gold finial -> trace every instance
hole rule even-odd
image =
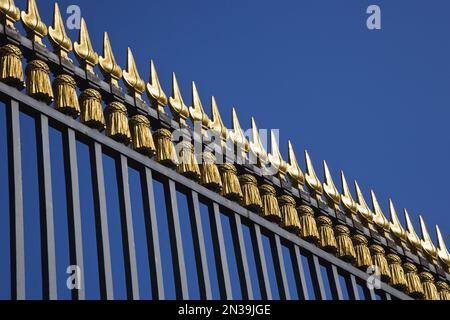
[[[251,121],[252,139],[250,142],[249,147],[250,145],[250,150],[252,153],[257,159],[258,164],[261,168],[263,166],[267,163],[268,159],[268,156],[266,151],[262,143],[256,123],[253,117],[251,117]]]
[[[392,200],[390,199],[389,198],[389,202],[390,222],[390,229],[394,234],[397,237],[402,240],[406,240],[406,233],[400,222],[395,208]]]
[[[145,89],[145,83],[140,76],[136,65],[134,57],[130,48],[128,48],[127,53],[127,69],[123,71],[123,78],[126,86],[128,90],[129,95],[137,99],[142,100],[141,96]]]
[[[182,125],[187,126],[186,120],[189,115],[189,109],[185,104],[181,95],[177,79],[174,72],[172,75],[172,97],[169,98],[169,104],[172,113],[176,121],[177,121]]]
[[[421,244],[420,239],[417,234],[412,223],[408,213],[406,209],[404,209],[404,214],[406,225],[406,232],[407,238],[409,242],[414,248],[419,249],[421,248]]]
[[[15,30],[14,23],[18,21],[20,18],[20,10],[19,8],[15,6],[14,0],[0,0],[0,22],[5,25]]]
[[[303,190],[303,186],[305,182],[305,178],[303,173],[298,164],[298,162],[291,142],[289,139],[288,144],[288,160],[289,162],[287,168],[287,172],[289,176],[294,183],[299,189]]]
[[[309,154],[307,150],[305,150],[305,154],[306,170],[305,178],[308,188],[309,186],[310,191],[317,200],[320,200],[322,195],[323,191],[322,185],[316,174],[311,160]]]
[[[247,153],[249,150],[249,143],[247,139],[245,137],[238,118],[237,115],[235,108],[232,108],[232,130],[230,133],[230,138],[231,140],[238,149],[238,156],[242,159],[247,159]]]
[[[74,51],[77,58],[81,66],[87,71],[93,73],[93,69],[98,63],[98,54],[94,50],[90,38],[85,20],[82,17],[81,21],[79,37],[79,41],[74,43]]]
[[[277,140],[278,140],[273,131],[271,131],[271,152],[268,156],[268,159],[270,163],[274,166],[277,171],[278,169],[278,174],[281,179],[284,179],[285,176],[287,171],[287,163],[284,161],[280,152]]]
[[[356,206],[358,213],[366,220],[370,222],[374,221],[373,220],[373,213],[369,207],[366,202],[359,186],[356,180],[354,182],[356,194],[357,201]]]
[[[100,69],[106,80],[106,81],[115,86],[118,87],[118,80],[122,78],[123,73],[121,68],[116,62],[112,49],[110,42],[108,33],[104,31],[103,48],[103,56],[99,57],[99,61]]]
[[[73,49],[72,41],[68,36],[65,30],[64,23],[60,11],[58,3],[54,3],[54,11],[53,26],[50,26],[48,30],[49,36],[55,50],[59,56],[64,58],[70,61],[73,61],[68,57],[68,53]]]
[[[164,107],[167,105],[168,101],[167,97],[163,90],[159,80],[153,60],[151,60],[150,65],[150,77],[149,82],[147,85],[147,94],[149,98],[154,109],[161,113],[165,114]]]
[[[437,252],[436,248],[433,243],[429,234],[424,220],[422,216],[420,214],[419,216],[420,225],[421,233],[422,237],[421,242],[422,249],[430,256],[433,258],[437,258]]]
[[[443,263],[449,267],[450,267],[450,254],[447,249],[446,245],[438,225],[436,225],[436,231],[438,243],[438,248],[437,250],[438,256]]]
[[[211,115],[212,119],[209,123],[209,128],[216,134],[221,136],[224,141],[228,138],[228,130],[225,126],[222,120],[216,100],[214,96],[212,96],[211,99]]]
[[[27,11],[22,11],[21,16],[22,22],[27,33],[29,39],[38,43],[44,46],[42,42],[42,38],[44,38],[48,33],[47,27],[41,19],[37,6],[36,1],[34,0],[28,0]]]
[[[196,82],[192,81],[192,107],[189,107],[189,111],[191,119],[193,123],[197,122],[201,122],[202,126],[202,129],[206,130],[208,127],[210,120],[208,116],[205,112],[195,83]]]
[[[387,231],[389,230],[389,222],[382,211],[375,194],[373,190],[371,190],[372,205],[373,205],[374,218],[373,220],[376,225],[383,229]]]
[[[341,200],[344,207],[348,212],[352,214],[356,214],[357,212],[357,208],[356,203],[353,198],[350,191],[344,174],[342,170],[341,173],[342,191]]]
[[[324,159],[323,163],[324,173],[324,179],[323,188],[324,192],[329,204],[332,208],[336,209],[338,208],[341,201],[341,196],[336,187],[334,183],[326,161]]]

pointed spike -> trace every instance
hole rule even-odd
[[[375,224],[386,231],[389,230],[389,222],[382,211],[375,194],[373,190],[371,190],[372,206],[373,204],[374,220]]]
[[[226,141],[228,137],[228,130],[225,126],[221,117],[218,106],[216,100],[214,96],[212,96],[211,99],[211,117],[212,119],[209,124],[209,127],[215,134],[220,135],[223,140]]]
[[[161,113],[165,114],[164,106],[166,106],[168,102],[167,97],[163,90],[159,80],[153,60],[150,60],[150,77],[149,82],[146,87],[147,87],[147,94],[151,103],[152,107]]]
[[[121,67],[117,64],[113,53],[108,33],[104,31],[103,48],[103,56],[99,58],[99,62],[100,68],[107,82],[118,87],[118,81],[123,75]]]
[[[204,110],[196,85],[194,81],[192,81],[192,107],[189,108],[189,111],[191,119],[194,123],[197,122],[201,122],[203,131],[204,129],[205,131],[208,127],[210,120]]]
[[[185,104],[183,100],[175,73],[173,71],[172,76],[172,97],[169,98],[169,105],[172,113],[175,119],[182,125],[187,126],[186,120],[189,115],[189,109]]]
[[[289,163],[287,168],[287,172],[289,176],[294,183],[300,190],[304,190],[305,178],[303,173],[299,166],[295,153],[294,149],[290,140],[288,140],[288,161]]]
[[[327,163],[324,159],[323,161],[324,177],[323,189],[330,206],[334,209],[338,208],[341,200],[340,199],[340,194],[335,185],[328,167]]]
[[[350,191],[343,171],[341,171],[342,192],[341,199],[343,205],[346,210],[351,214],[355,214],[357,213],[357,209],[356,204],[352,196]]]
[[[53,26],[49,27],[48,31],[51,41],[56,52],[59,56],[68,60],[73,61],[68,57],[68,53],[72,51],[73,47],[71,39],[68,36],[65,30],[64,23],[60,11],[58,3],[55,2],[54,9]]]
[[[442,235],[438,225],[436,225],[436,231],[438,243],[438,256],[443,263],[449,267],[450,267],[450,253],[449,253]]]
[[[271,163],[278,172],[278,174],[281,180],[284,180],[287,170],[287,164],[284,160],[279,149],[277,135],[276,137],[274,133],[271,129],[271,151],[268,157],[269,162]]]
[[[406,209],[404,209],[404,214],[406,225],[406,231],[407,237],[409,242],[414,248],[419,249],[421,246],[420,238],[418,236],[411,221],[410,217]]]
[[[130,48],[128,48],[127,53],[127,70],[123,70],[123,78],[126,86],[128,90],[129,95],[133,96],[136,99],[142,100],[141,95],[145,89],[145,83],[140,76],[137,68],[133,54]]]
[[[431,257],[436,258],[437,254],[437,252],[436,248],[433,243],[429,234],[424,220],[422,216],[420,214],[419,217],[421,232],[422,237],[421,242],[422,249],[431,256]]]
[[[48,33],[47,27],[42,20],[40,16],[38,8],[35,0],[28,0],[27,11],[22,11],[21,16],[22,21],[25,28],[27,32],[27,37],[31,40],[36,42],[43,46],[45,46],[42,41],[42,40]]]
[[[323,190],[322,185],[315,172],[311,159],[307,150],[305,150],[305,154],[306,170],[305,179],[308,187],[313,194],[316,199],[320,201]]]
[[[93,49],[92,45],[85,20],[82,17],[81,22],[79,37],[79,41],[74,43],[74,51],[77,58],[81,66],[88,72],[93,73],[93,69],[98,63],[98,55]]]
[[[390,228],[394,235],[402,240],[406,240],[406,233],[400,222],[395,208],[392,199],[389,199],[389,203],[390,221]]]
[[[267,153],[261,141],[261,140],[257,126],[254,117],[251,117],[251,121],[252,139],[250,142],[249,147],[250,145],[250,150],[252,153],[257,159],[258,165],[261,167],[265,165],[267,163],[268,159]]]
[[[4,1],[0,1],[0,23],[4,25],[5,25],[13,30],[17,30],[13,24],[19,20],[21,15],[20,13],[20,9],[15,5],[14,0],[2,0]]]
[[[359,186],[356,180],[355,179],[354,183],[356,194],[357,201],[356,205],[358,213],[366,220],[370,222],[374,221],[373,220],[373,213],[367,204]]]
[[[233,142],[235,146],[237,146],[240,151],[239,152],[239,157],[242,159],[247,159],[247,153],[249,150],[249,143],[247,139],[245,137],[238,118],[235,108],[233,106],[232,111],[232,132],[230,133],[230,137]]]

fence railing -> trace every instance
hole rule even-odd
[[[84,216],[91,214],[95,216],[95,235],[97,247],[87,249],[95,253],[99,275],[98,284],[99,297],[109,299],[118,297],[136,299],[143,295],[158,299],[171,298],[187,299],[191,298],[296,299],[410,299],[407,295],[382,282],[379,290],[368,290],[366,285],[369,275],[231,201],[224,198],[147,157],[142,155],[12,88],[0,83],[0,87],[8,131],[9,161],[11,181],[12,234],[12,298],[25,299],[37,280],[41,282],[42,298],[58,299],[59,244],[55,239],[55,216],[63,213],[54,210],[55,189],[52,185],[52,158],[50,154],[49,128],[60,131],[63,138],[66,181],[69,247],[70,263],[79,266],[85,274],[88,268],[84,241],[87,221],[83,221],[80,205],[80,189],[90,188],[95,204],[91,212],[84,212]],[[23,204],[31,198],[24,199],[24,181],[29,178],[23,175],[23,150],[30,141],[21,139],[21,132],[28,129],[22,127],[21,114],[30,114],[35,124],[39,180],[40,221],[46,221],[40,224],[42,265],[42,279],[33,279],[27,276],[30,258],[25,254],[28,243],[26,239],[27,219]],[[108,211],[108,201],[112,201],[104,189],[110,187],[111,176],[104,180],[107,175],[116,175],[120,226],[111,226],[114,218]],[[142,209],[133,215],[129,178],[129,167],[139,172]],[[88,187],[80,177],[80,171],[90,170],[80,165],[77,146],[80,142],[88,147],[92,173],[92,186]],[[92,296],[86,292],[88,278],[82,276],[80,290],[73,290],[73,298],[82,299]],[[136,214],[142,214],[141,220],[145,222],[145,237],[136,236]],[[137,247],[147,251],[148,270],[142,270],[142,253],[137,253]],[[105,171],[104,156],[112,158],[116,172]],[[122,251],[123,260],[113,262],[114,251]],[[117,267],[125,269],[123,277],[115,276]],[[151,291],[143,294],[141,285]],[[114,233],[113,228],[121,229],[119,233]],[[182,204],[180,193],[186,198]],[[155,192],[155,180],[159,189]],[[140,277],[148,274],[148,279]]]
[[[2,45],[14,45],[2,51],[3,77],[0,86],[1,99],[4,103],[3,118],[5,133],[3,144],[3,189],[3,226],[6,252],[0,269],[7,279],[10,274],[11,288],[5,286],[1,294],[8,298],[88,299],[92,298],[219,299],[370,299],[449,298],[448,253],[441,236],[437,249],[432,243],[422,220],[423,239],[418,238],[409,220],[406,232],[396,217],[390,226],[373,194],[374,212],[367,208],[370,217],[366,220],[352,199],[347,185],[342,195],[337,191],[326,194],[331,206],[321,200],[321,193],[308,183],[310,194],[287,179],[263,175],[259,166],[245,164],[237,166],[239,174],[250,173],[261,183],[275,187],[277,194],[293,196],[294,204],[303,204],[315,214],[331,218],[333,224],[348,227],[351,234],[360,236],[354,241],[362,241],[362,259],[372,260],[367,241],[378,246],[384,259],[384,250],[399,256],[406,265],[398,267],[406,282],[394,284],[409,296],[382,281],[376,289],[369,290],[366,284],[378,280],[374,275],[363,272],[365,264],[347,262],[300,238],[296,232],[291,232],[211,190],[119,142],[129,133],[118,132],[115,138],[111,132],[111,123],[106,123],[107,135],[102,133],[84,119],[79,122],[72,117],[78,114],[76,99],[79,90],[94,89],[99,96],[98,107],[102,109],[102,101],[116,103],[114,111],[123,114],[123,122],[128,125],[128,116],[143,115],[153,129],[166,129],[169,133],[183,127],[186,115],[174,114],[174,120],[160,110],[168,103],[159,85],[153,63],[150,68],[154,93],[149,93],[152,109],[141,98],[143,82],[139,77],[130,52],[128,69],[124,80],[129,94],[124,94],[116,81],[120,79],[106,35],[105,42],[112,68],[103,82],[92,70],[96,64],[84,21],[80,33],[81,46],[90,53],[83,57],[77,52],[81,67],[76,66],[67,59],[67,43],[59,38],[59,54],[50,51],[40,43],[42,25],[24,22],[28,35],[24,37],[11,27],[17,19],[10,5],[0,27]],[[52,84],[63,82],[63,89],[73,100],[71,106],[55,104],[56,109],[50,108],[51,98],[50,72],[56,76]],[[22,53],[27,60],[27,94],[21,92],[22,72]],[[30,15],[40,21],[35,2],[30,1]],[[194,85],[193,90],[197,112],[203,111]],[[338,203],[347,198],[348,212],[344,213]],[[81,273],[81,277],[68,277],[73,267]],[[272,162],[284,162],[272,151]],[[194,143],[202,144],[201,137],[193,133]],[[44,77],[32,76],[32,72],[45,72]],[[150,127],[146,127],[142,136],[151,135]],[[320,182],[317,178],[317,188],[333,182]],[[185,109],[178,91],[176,100]],[[314,171],[307,155],[307,169]],[[382,260],[384,268],[396,268]],[[80,284],[78,290],[69,289],[75,284]]]

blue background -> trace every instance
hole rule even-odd
[[[210,95],[215,95],[226,125],[230,127],[231,107],[236,106],[242,127],[250,126],[250,115],[255,117],[259,128],[281,128],[281,152],[287,157],[287,139],[291,139],[304,170],[303,149],[309,149],[317,172],[322,177],[321,159],[328,160],[336,185],[340,185],[339,170],[343,169],[350,184],[356,178],[370,203],[370,189],[374,189],[386,216],[389,216],[387,199],[391,196],[403,222],[402,208],[407,207],[419,234],[418,215],[423,214],[432,237],[435,238],[434,225],[439,224],[447,242],[450,226],[448,208],[450,169],[450,130],[448,123],[450,116],[450,20],[448,16],[450,5],[448,1],[403,0],[391,1],[337,0],[221,1],[202,0],[182,1],[158,0],[145,1],[129,0],[125,2],[111,1],[59,0],[64,19],[67,5],[78,4],[87,22],[94,47],[101,55],[103,32],[108,31],[117,62],[125,68],[127,45],[132,48],[142,79],[148,80],[150,58],[154,59],[160,80],[167,94],[171,93],[171,72],[175,71],[186,103],[190,103],[190,81],[195,80],[205,108],[209,113]],[[366,8],[372,4],[380,5],[382,14],[382,30],[369,31],[366,26]],[[48,26],[52,23],[53,1],[38,1],[41,16]],[[26,0],[16,0],[16,5],[25,10]],[[77,39],[79,31],[68,31],[73,41]]]

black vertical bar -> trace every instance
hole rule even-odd
[[[127,158],[123,155],[120,155],[119,189],[119,193],[121,201],[122,211],[125,216],[121,215],[122,229],[126,232],[122,233],[124,244],[126,262],[126,276],[128,284],[127,289],[129,297],[134,300],[139,300],[139,292],[136,259],[136,254],[134,238],[134,233],[129,185],[128,166]]]
[[[328,277],[330,281],[330,287],[331,287],[334,299],[339,300],[344,300],[342,290],[340,283],[338,270],[336,266],[332,264],[331,265],[331,271],[329,267],[328,270]]]
[[[376,293],[375,295],[375,291],[376,290],[372,289],[365,287],[366,296],[367,296],[371,299],[369,300],[373,300],[373,301],[377,300]]]
[[[349,285],[350,290],[349,290],[353,300],[360,300],[360,298],[357,286],[356,277],[352,274],[348,274],[350,278],[350,287]]]
[[[253,293],[248,265],[247,257],[243,235],[242,228],[241,217],[237,214],[233,213],[234,219],[232,219],[234,232],[232,232],[234,244],[237,249],[236,255],[237,259],[238,267],[240,274],[241,287],[243,290],[243,299],[253,300]]]
[[[83,253],[81,223],[80,203],[79,192],[79,183],[77,159],[76,141],[74,129],[68,128],[67,133],[68,161],[66,164],[67,176],[67,183],[69,192],[68,203],[68,208],[70,213],[69,220],[72,225],[71,229],[73,233],[71,240],[71,251],[74,250],[74,254],[73,254],[76,264],[83,270]],[[80,283],[80,289],[76,291],[77,298],[80,300],[85,300],[84,272],[82,271],[79,279]]]
[[[175,268],[176,272],[175,273],[177,293],[180,299],[188,300],[189,296],[185,263],[181,231],[180,226],[177,199],[177,194],[175,182],[169,178],[168,185],[168,192],[164,192],[167,198],[168,208],[168,218],[170,226],[169,228]]]
[[[19,108],[19,104],[16,100],[11,100],[8,114],[10,118],[8,127],[9,127],[10,138],[9,140],[10,160],[9,162],[12,175],[10,190],[11,190],[11,213],[14,226],[12,229],[14,249],[14,254],[12,255],[13,265],[13,282],[13,297],[18,300],[25,300],[25,264],[24,241],[24,228],[23,205],[22,180],[21,146]]]
[[[279,235],[275,234],[274,237],[275,245],[272,249],[272,256],[274,257],[274,261],[277,278],[277,281],[279,289],[281,299],[290,300],[291,298],[288,285],[286,275],[286,271],[283,256],[281,243]]]
[[[52,189],[51,168],[50,148],[49,141],[48,117],[42,114],[40,116],[38,136],[39,141],[37,150],[40,167],[39,174],[40,174],[39,181],[43,195],[43,199],[42,204],[45,217],[45,229],[46,233],[44,237],[46,241],[46,272],[47,284],[45,284],[48,297],[51,300],[57,300],[56,270],[55,243],[53,209]]]
[[[299,247],[295,245],[294,247],[295,263],[296,268],[295,269],[296,278],[297,286],[299,294],[300,297],[305,300],[309,300],[309,296],[307,287],[306,282],[303,265],[302,261],[301,254]]]
[[[218,275],[221,281],[219,281],[222,299],[232,300],[232,295],[231,282],[230,278],[227,258],[221,221],[221,215],[218,203],[213,203],[213,208],[212,223],[213,225],[211,229],[213,237],[216,239],[215,244],[215,251],[219,253],[219,254],[215,256],[219,258],[215,260],[218,267]]]
[[[266,264],[266,260],[263,246],[262,241],[261,231],[259,225],[255,224],[253,225],[254,231],[254,238],[255,236],[254,242],[257,249],[255,253],[255,258],[257,266],[260,271],[260,283],[261,291],[263,299],[272,300],[272,296],[269,278]]]
[[[325,291],[321,272],[319,259],[316,255],[312,255],[311,259],[309,259],[310,263],[311,276],[316,296],[319,300],[326,300],[326,295]]]
[[[145,205],[146,215],[146,219],[149,219],[147,224],[148,228],[149,244],[150,249],[151,269],[152,279],[154,279],[152,286],[153,295],[158,299],[164,299],[164,288],[162,267],[161,262],[161,258],[159,237],[154,194],[152,173],[149,168],[145,168],[145,183],[143,183],[143,197]]]
[[[198,269],[198,277],[200,286],[201,294],[204,299],[211,300],[212,298],[212,292],[210,283],[210,279],[206,255],[205,243],[204,239],[203,230],[201,222],[200,210],[199,205],[198,193],[194,191],[191,191],[191,201],[189,201],[190,211],[189,209],[193,222],[193,236],[196,249],[196,257]]]
[[[100,235],[98,238],[101,253],[100,258],[100,262],[101,280],[102,294],[103,298],[110,300],[114,299],[111,265],[110,248],[109,237],[108,222],[106,208],[106,200],[104,180],[103,162],[102,157],[102,146],[96,142],[94,144],[94,167],[93,165],[94,189],[96,211],[98,215],[100,223]]]

